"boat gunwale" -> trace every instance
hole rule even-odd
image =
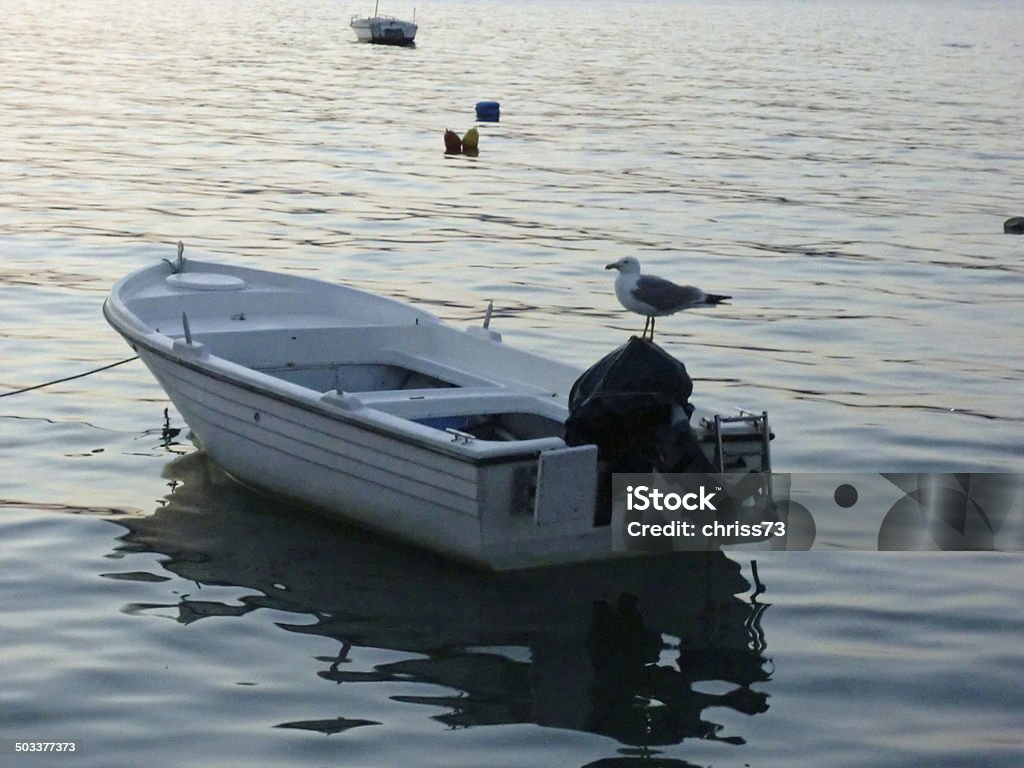
[[[114,296],[108,296],[103,305],[103,314],[108,323],[123,336],[137,352],[139,347],[165,360],[221,382],[333,420],[342,422],[381,436],[413,443],[419,447],[481,466],[534,460],[545,450],[566,447],[562,438],[542,438],[520,441],[488,441],[475,439],[471,442],[441,439],[442,431],[435,440],[420,434],[404,425],[418,425],[412,420],[390,414],[369,404],[364,407],[347,411],[336,405],[320,402],[315,390],[308,390],[311,396],[305,397],[289,393],[288,387],[304,388],[211,353],[194,361],[173,351],[174,338],[154,330],[148,333],[115,321],[110,305]],[[235,367],[248,374],[244,379],[217,370],[202,362],[216,361],[222,366]],[[473,443],[487,443],[495,453],[482,455],[469,449]],[[169,341],[172,349],[164,349],[147,337],[154,334]],[[118,310],[126,312],[141,327],[148,327],[120,302]],[[384,422],[396,419],[404,428],[389,429]],[[360,409],[373,413],[372,419],[358,417]],[[269,379],[265,385],[254,379]],[[519,451],[509,451],[518,445]],[[329,393],[320,393],[321,398]]]

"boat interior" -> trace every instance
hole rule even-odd
[[[563,437],[566,410],[554,394],[527,380],[530,372],[504,361],[510,351],[498,345],[433,323],[325,328],[197,331],[193,334],[213,355],[322,395],[322,402],[350,408],[363,406],[467,439],[508,442]],[[460,335],[457,340],[443,338],[452,333]]]

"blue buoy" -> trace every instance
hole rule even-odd
[[[500,118],[500,104],[496,101],[481,101],[476,103],[476,116],[478,121],[483,122],[498,122]]]

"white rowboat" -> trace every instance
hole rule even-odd
[[[568,446],[564,440],[568,393],[581,372],[559,362],[508,347],[488,328],[455,329],[423,310],[346,286],[254,269],[182,259],[176,265],[163,259],[116,282],[103,308],[106,319],[140,356],[186,421],[198,445],[234,477],[251,486],[297,500],[328,513],[455,558],[498,570],[614,557],[611,528],[595,511],[600,469],[596,445]],[[731,455],[744,451],[762,460],[758,469],[767,470],[767,420],[756,417],[722,421],[697,413],[692,419],[703,452],[721,466],[725,436]]]

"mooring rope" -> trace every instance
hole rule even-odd
[[[134,356],[129,358],[105,365],[88,371],[73,375],[38,384],[11,391],[0,393],[0,398],[6,397],[31,391],[57,384],[85,377],[97,373],[137,360],[139,356]]]

